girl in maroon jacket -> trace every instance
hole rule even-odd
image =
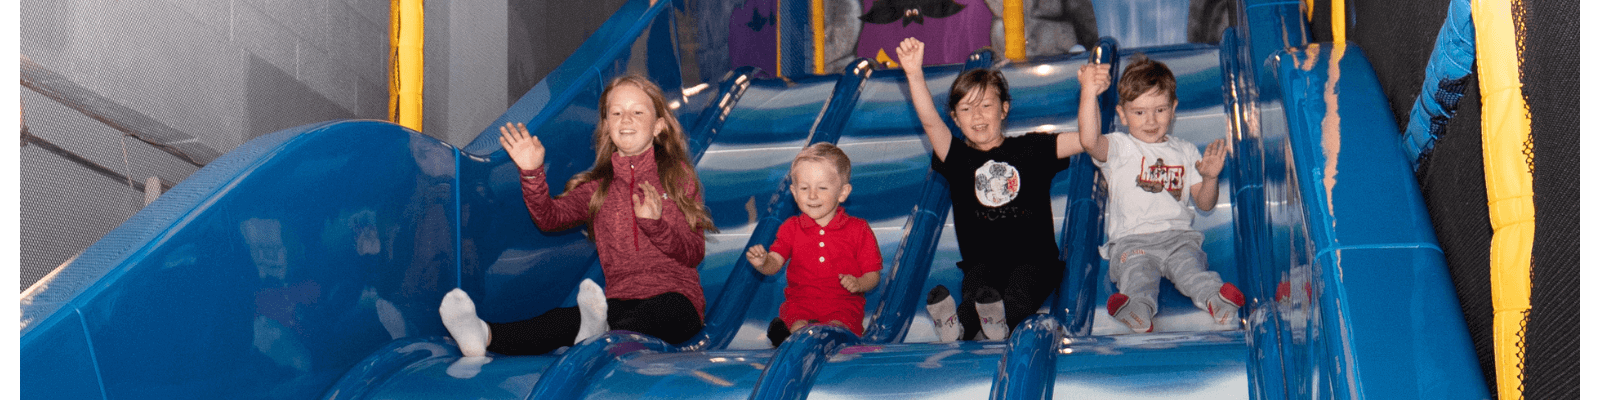
[[[686,341],[703,329],[704,298],[696,268],[705,255],[704,230],[716,230],[704,205],[701,184],[690,164],[683,129],[673,116],[659,87],[643,77],[627,75],[612,80],[601,95],[600,120],[593,138],[597,155],[594,167],[569,179],[561,197],[551,198],[543,166],[545,149],[537,137],[531,137],[523,124],[502,126],[500,142],[520,170],[524,201],[534,222],[544,231],[562,230],[585,222],[596,247],[609,290],[603,291],[591,279],[581,282],[577,307],[558,308],[528,320],[504,323],[485,322],[477,317],[471,299],[458,288],[445,295],[440,310],[442,320],[466,357],[484,356],[486,350],[509,355],[543,354],[613,329],[627,330],[654,336],[672,344]]]

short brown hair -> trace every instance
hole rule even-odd
[[[1119,106],[1127,104],[1147,92],[1152,88],[1156,88],[1160,92],[1166,93],[1169,101],[1176,101],[1176,86],[1174,74],[1164,63],[1150,59],[1141,52],[1130,58],[1131,63],[1126,67],[1118,84]]]
[[[965,70],[952,83],[947,104],[947,111],[954,113],[960,102],[971,92],[981,92],[991,86],[997,91],[999,100],[1003,103],[1009,103],[1011,99],[1007,82],[1000,70],[984,68]]]
[[[825,142],[820,142],[802,149],[791,164],[791,177],[796,166],[803,161],[813,161],[831,165],[835,167],[841,177],[841,184],[849,184],[851,172],[851,162],[849,158],[840,148],[833,144]]]

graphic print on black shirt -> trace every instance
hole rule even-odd
[[[1055,262],[1059,257],[1052,219],[1050,191],[1053,177],[1065,165],[1055,157],[1055,134],[1026,134],[1005,139],[1000,145],[987,151],[976,150],[963,141],[952,139],[950,148],[944,160],[934,157],[931,167],[948,180],[956,235],[963,261],[996,265]]]
[[[1020,186],[1020,177],[1016,168],[1005,162],[999,162],[989,159],[984,165],[975,171],[974,178],[976,196],[982,205],[990,207],[999,207],[1005,205],[1015,198]]]
[[[1164,190],[1181,202],[1183,186],[1186,170],[1183,165],[1166,165],[1163,159],[1157,158],[1154,163],[1146,164],[1145,159],[1141,157],[1141,165],[1147,165],[1136,178],[1137,186],[1149,193],[1159,193]]]

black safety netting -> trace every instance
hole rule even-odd
[[[1524,399],[1577,399],[1579,392],[1579,232],[1579,69],[1578,0],[1556,0],[1552,1],[1523,1],[1522,61],[1523,95],[1527,102],[1531,121],[1531,150],[1529,162],[1533,172],[1533,187],[1536,223],[1532,255],[1533,268],[1531,306],[1525,337]]]

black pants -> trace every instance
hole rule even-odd
[[[655,337],[669,343],[680,343],[688,340],[700,332],[704,325],[693,304],[685,295],[678,293],[666,293],[644,299],[607,299],[608,311],[607,319],[610,329],[631,331]],[[573,344],[581,324],[581,313],[576,307],[553,309],[531,319],[507,323],[489,323],[491,334],[489,351],[506,355],[533,355],[544,354],[561,347]]]
[[[1038,311],[1045,300],[1060,286],[1065,264],[1059,261],[1023,264],[1013,266],[967,262],[956,263],[964,274],[961,287],[962,302],[957,306],[957,317],[964,330],[962,340],[972,340],[981,330],[980,318],[975,309],[977,293],[983,288],[991,288],[1000,293],[1003,300],[1008,331],[1015,328],[1022,320]]]

